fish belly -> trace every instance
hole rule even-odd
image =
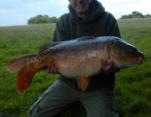
[[[90,76],[96,74],[100,71],[101,67],[101,62],[99,58],[98,59],[97,54],[93,53],[92,55],[92,52],[90,56],[90,54],[88,55],[82,56],[84,55],[80,56],[81,55],[77,56],[74,56],[74,55],[62,57],[63,58],[59,59],[56,61],[57,67],[60,73],[65,76],[69,78],[74,78],[74,79],[78,78],[82,76]]]

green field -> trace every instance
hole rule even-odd
[[[48,88],[48,86],[52,84],[55,79],[55,76],[46,74],[45,72],[41,72],[36,75],[33,80],[32,84],[24,95],[19,95],[16,90],[16,80],[17,74],[7,72],[4,68],[5,63],[9,60],[16,57],[36,52],[38,48],[44,43],[51,41],[53,31],[54,31],[55,24],[41,24],[37,25],[22,26],[6,27],[0,27],[0,115],[13,115],[19,117],[26,117],[26,112],[30,105],[40,96],[42,92]],[[136,67],[121,70],[117,75],[116,81],[116,94],[115,99],[118,106],[119,111],[122,117],[151,117],[151,60],[151,19],[134,19],[128,20],[118,20],[123,39],[124,39],[134,45],[139,49],[144,52],[146,58],[144,64]]]

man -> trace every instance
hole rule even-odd
[[[87,115],[87,117],[116,117],[118,116],[114,110],[113,108],[114,106],[113,100],[114,92],[114,83],[115,79],[114,77],[115,71],[113,71],[109,73],[100,73],[96,75],[91,77],[90,82],[87,88],[83,91],[78,87],[78,83],[74,80],[68,79],[62,76],[59,76],[59,77],[52,86],[50,86],[46,92],[33,104],[29,110],[29,117],[53,117],[57,114],[65,109],[70,104],[77,101],[80,101],[83,105],[86,111]],[[107,35],[120,37],[120,34],[119,29],[117,23],[115,19],[110,13],[106,12],[101,4],[96,0],[69,0],[69,13],[62,15],[56,25],[56,29],[55,31],[53,40],[55,41],[59,41],[68,40],[80,37],[87,36],[107,36]]]

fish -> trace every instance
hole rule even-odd
[[[82,91],[86,91],[89,85],[90,80],[91,76],[92,76],[101,72],[107,72],[113,70],[139,65],[143,63],[145,59],[144,54],[136,48],[136,47],[120,38],[115,36],[102,36],[94,37],[90,36],[86,36],[84,37],[78,38],[66,41],[54,42],[41,46],[37,53],[19,57],[13,59],[6,63],[6,69],[11,72],[15,72],[18,73],[17,84],[17,89],[20,93],[24,93],[26,90],[31,84],[33,78],[36,73],[42,70],[47,71],[50,73],[59,74],[64,76],[67,78],[76,80],[78,88]]]

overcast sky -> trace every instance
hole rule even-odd
[[[35,16],[39,14],[44,15],[55,16],[59,17],[61,15],[66,12],[68,12],[68,7],[67,9],[68,4],[68,0],[0,0],[0,26],[19,25],[23,25],[27,24],[27,20],[33,16]],[[111,12],[116,18],[118,18],[122,15],[129,14],[133,12],[131,11],[137,11],[141,12],[145,15],[146,14],[151,14],[151,9],[150,4],[151,6],[151,0],[98,0],[102,3],[106,10],[107,11]]]

